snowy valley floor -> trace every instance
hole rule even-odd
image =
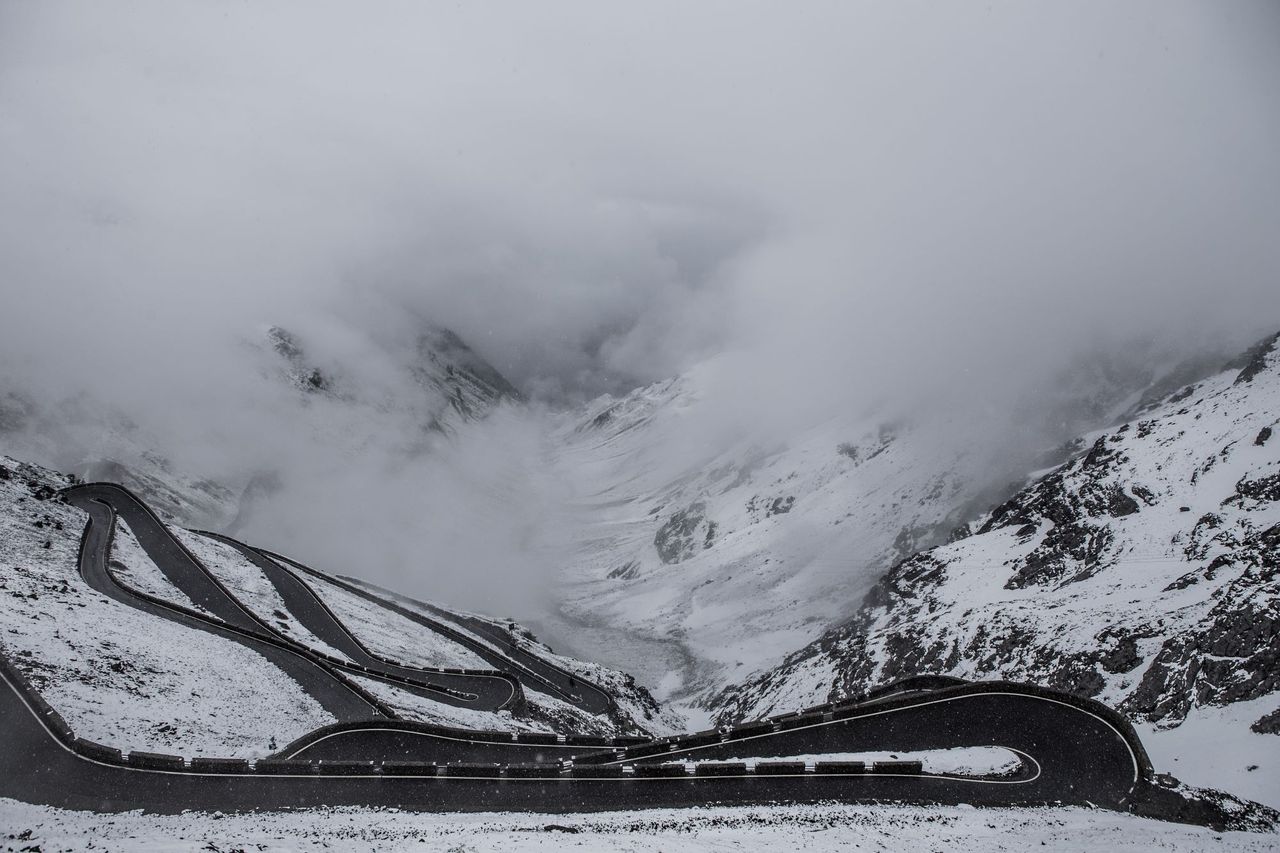
[[[444,851],[466,853],[486,851],[613,850],[622,851],[829,850],[892,851],[1090,851],[1268,851],[1280,848],[1280,835],[1222,832],[1106,812],[1083,809],[990,809],[852,805],[716,808],[554,816],[503,813],[442,816],[382,810],[345,809],[238,815],[188,813],[180,816],[110,815],[65,811],[0,799],[0,851],[268,851]]]

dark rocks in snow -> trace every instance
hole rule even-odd
[[[1082,463],[1084,468],[1098,468],[1111,462],[1115,459],[1117,452],[1108,447],[1108,436],[1102,436],[1096,440],[1094,444],[1085,456]]]
[[[708,521],[706,527],[705,534],[703,540],[703,549],[710,549],[714,544],[719,525],[714,521]]]
[[[1235,380],[1235,384],[1249,383],[1260,373],[1266,369],[1269,355],[1273,352],[1280,337],[1279,332],[1261,341],[1250,349],[1240,358],[1228,364],[1228,368],[1239,368],[1240,372]]]
[[[636,577],[639,571],[640,566],[637,561],[631,560],[611,570],[606,576],[610,579],[614,579],[627,580]]]
[[[746,504],[746,508],[750,516],[752,523],[775,516],[790,513],[795,503],[795,497],[790,495],[774,497],[766,497],[762,498],[758,495],[754,495]]]
[[[35,481],[29,481],[27,484],[32,495],[37,501],[46,501],[55,496],[55,490],[46,484]]]
[[[1119,486],[1111,490],[1111,498],[1108,508],[1110,515],[1117,518],[1136,513],[1140,510],[1138,502],[1132,497],[1124,492]],[[1135,492],[1143,487],[1134,487]],[[1152,494],[1148,491],[1143,489],[1148,494]]]
[[[1017,530],[1015,535],[1024,541],[1035,535],[1039,529],[1037,524],[1033,522],[1029,522]]]
[[[1113,535],[1109,528],[1083,524],[1062,524],[1049,530],[1042,540],[1040,545],[1023,559],[1018,569],[1005,583],[1005,589],[1023,589],[1033,586],[1080,580],[1093,575],[1104,563],[1105,555],[1113,540]]]
[[[331,383],[319,369],[312,369],[309,374],[305,377],[304,384],[309,390],[318,391],[328,391],[331,387]]]
[[[1154,785],[1144,785],[1137,791],[1131,808],[1135,814],[1163,820],[1209,827],[1218,832],[1234,831],[1239,832],[1272,833],[1280,826],[1280,813],[1270,807],[1219,791],[1186,785],[1166,774],[1158,774]]]
[[[1280,501],[1280,474],[1277,474],[1251,481],[1243,480],[1236,484],[1236,491],[1238,495],[1258,501],[1273,502]]]
[[[1272,355],[1278,336],[1240,365],[1242,379],[1226,374],[1153,400],[1135,422],[1094,440],[1085,451],[953,533],[948,546],[904,557],[872,588],[853,617],[774,667],[709,699],[717,724],[759,716],[809,691],[813,702],[860,696],[873,684],[920,673],[1022,680],[1105,699],[1134,719],[1175,727],[1193,708],[1254,700],[1280,693],[1280,525],[1272,522],[1280,491],[1276,465],[1232,451],[1270,441],[1280,359]],[[1208,500],[1221,506],[1196,518],[1149,507],[1187,512]],[[1279,710],[1258,721],[1256,729],[1280,734]],[[1203,476],[1228,464],[1241,471],[1229,480]],[[1186,567],[1170,572],[1166,561],[1184,561]],[[1028,593],[999,595],[991,590],[1001,587]],[[1160,581],[1142,585],[1149,572]]]
[[[1223,555],[1218,567],[1244,567],[1241,575],[1216,593],[1216,602],[1206,618],[1195,630],[1166,639],[1138,686],[1121,708],[1152,721],[1181,720],[1194,705],[1218,705],[1259,698],[1280,689],[1280,557],[1271,539],[1280,539],[1280,524],[1254,537],[1232,556]]]
[[[293,335],[286,330],[278,326],[272,326],[267,331],[267,337],[273,348],[277,353],[290,362],[296,362],[303,357],[302,351]]]
[[[280,326],[271,326],[266,333],[268,341],[277,354],[287,362],[290,381],[303,392],[329,394],[333,392],[334,384],[333,379],[317,367],[308,364],[304,349],[292,333]]]
[[[654,543],[660,559],[667,564],[675,564],[691,558],[697,551],[709,548],[714,544],[717,525],[706,518],[706,502],[698,501],[683,509],[676,512],[660,527],[655,536]]]
[[[1047,681],[1049,687],[1066,692],[1090,698],[1098,695],[1105,687],[1105,680],[1097,670],[1089,655],[1064,659],[1059,665],[1052,668]]]
[[[1261,734],[1271,734],[1280,735],[1280,709],[1276,710],[1260,718],[1251,725],[1251,731]]]
[[[445,366],[445,384],[451,388],[460,391],[468,398],[491,405],[501,400],[521,401],[525,397],[495,367],[483,358],[455,333],[450,329],[430,325],[419,338],[418,349],[420,361]]]
[[[915,598],[919,584],[939,581],[946,565],[925,551],[897,564],[867,593],[863,603],[865,608],[887,607],[905,599]]]
[[[1067,464],[996,508],[976,532],[982,534],[1013,525],[1018,525],[1017,535],[1023,539],[1038,534],[1043,519],[1053,523],[1040,544],[1023,559],[1014,561],[1015,571],[1005,584],[1006,590],[1079,581],[1091,576],[1106,565],[1106,553],[1115,539],[1104,518],[1121,518],[1140,512],[1140,503],[1117,483],[1107,481],[1109,472],[1126,460],[1123,453],[1111,445],[1117,434],[1100,437],[1084,456]],[[1133,484],[1130,489],[1150,505],[1155,503],[1155,492],[1139,484]]]
[[[1114,646],[1101,653],[1098,657],[1099,664],[1109,673],[1118,674],[1132,671],[1140,665],[1143,661],[1135,638],[1122,631],[1105,631],[1097,637],[1100,641],[1115,642]]]
[[[1184,554],[1187,560],[1191,561],[1203,559],[1207,556],[1210,545],[1224,535],[1230,535],[1228,531],[1219,533],[1224,523],[1223,517],[1215,513],[1206,513],[1199,518],[1189,534],[1188,543],[1184,550]],[[1239,544],[1234,542],[1224,543],[1219,544]]]

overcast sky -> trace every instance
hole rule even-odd
[[[733,366],[723,372],[724,417],[815,416],[889,395],[903,401],[995,398],[1033,388],[1078,353],[1146,338],[1160,350],[1236,347],[1280,324],[1280,3],[1260,2],[884,3],[840,2],[293,2],[0,1],[0,378],[60,396],[88,387],[147,422],[165,421],[194,446],[209,425],[238,426],[261,456],[295,440],[288,425],[247,420],[241,338],[268,321],[300,329],[354,362],[410,314],[451,326],[532,396],[558,405],[672,375],[717,355]]]
[[[65,347],[48,370],[81,373],[123,332],[136,339],[129,353],[165,346],[170,366],[198,371],[231,331],[309,311],[358,314],[350,300],[404,302],[459,329],[522,386],[547,395],[592,393],[667,376],[727,347],[851,365],[873,356],[915,361],[1000,362],[1010,343],[1048,345],[1117,329],[1159,333],[1192,317],[1207,327],[1275,324],[1280,306],[1280,107],[1280,6],[1274,3],[628,3],[22,2],[0,1],[0,268],[6,306],[0,326],[7,359],[31,352],[45,338],[70,334],[87,345]]]

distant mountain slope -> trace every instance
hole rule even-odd
[[[909,674],[926,673],[1032,681],[1100,699],[1158,727],[1176,726],[1196,709],[1254,701],[1256,732],[1276,732],[1280,692],[1280,354],[1273,336],[1223,372],[1146,403],[1124,425],[1085,437],[1080,453],[955,534],[955,541],[902,559],[870,592],[855,617],[792,654],[781,665],[756,673],[717,696],[711,704],[720,722],[750,718],[863,692],[867,687]]]
[[[875,577],[863,566],[886,565],[955,525],[946,521],[953,508],[975,497],[968,462],[928,452],[931,442],[908,427],[870,423],[826,423],[777,445],[763,446],[749,439],[689,448],[684,412],[698,405],[698,375],[647,388],[618,401],[602,400],[560,431],[557,464],[581,495],[575,561],[561,576],[562,616],[578,630],[625,631],[626,638],[600,645],[645,648],[648,684],[664,680],[668,695],[687,695],[742,676],[774,655],[816,636],[826,625],[848,615],[847,602],[856,601]]]
[[[1062,441],[1062,430],[1109,423],[1172,370],[1137,352],[1132,361],[1102,357],[1067,370],[1039,404],[1011,414],[1026,421],[1026,442],[1011,448],[966,424],[966,416],[902,419],[838,417],[765,440],[746,422],[736,429],[707,430],[704,397],[713,395],[718,381],[714,363],[677,379],[642,388],[620,399],[603,397],[566,419],[553,441],[556,464],[579,494],[575,560],[561,573],[560,633],[619,656],[610,661],[635,673],[666,697],[700,702],[753,672],[780,663],[785,651],[817,639],[827,628],[852,616],[861,598],[891,565],[921,549],[944,543],[952,529],[1018,490],[1030,470],[1065,459],[1066,450],[1046,457],[1043,442]]]
[[[398,409],[418,419],[425,428],[448,431],[484,416],[502,401],[522,402],[524,396],[491,365],[449,329],[421,321],[415,340],[407,350],[389,354],[399,376],[387,384],[370,386],[331,358],[316,352],[293,332],[273,324],[264,331],[264,339],[278,359],[274,365],[264,361],[264,369],[279,373],[286,382],[305,394],[342,401],[354,406]]]
[[[239,348],[246,374],[238,377],[241,401],[248,411],[268,399],[275,429],[285,420],[300,434],[332,454],[347,454],[371,447],[405,455],[421,454],[439,440],[490,414],[499,404],[522,402],[522,395],[490,364],[449,329],[421,320],[408,341],[369,341],[380,368],[369,376],[360,365],[345,364],[331,349],[281,325],[263,326]],[[76,474],[84,480],[120,483],[142,496],[159,511],[182,525],[234,532],[245,526],[256,505],[279,490],[288,473],[249,462],[238,448],[217,447],[217,435],[202,437],[211,450],[240,461],[222,469],[194,471],[172,462],[174,439],[159,435],[143,413],[118,412],[111,403],[82,394],[66,399],[49,399],[42,389],[0,385],[0,440],[9,453]]]
[[[315,700],[257,653],[238,644],[154,618],[108,598],[88,587],[77,572],[78,550],[87,515],[54,498],[55,490],[72,484],[68,477],[0,456],[0,644],[6,657],[20,668],[51,704],[86,737],[132,749],[162,751],[178,746],[200,755],[231,753],[262,756],[311,729],[335,721]]]

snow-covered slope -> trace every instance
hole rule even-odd
[[[1222,372],[1143,405],[1123,425],[1085,437],[1080,453],[955,534],[955,541],[903,559],[868,593],[857,616],[789,656],[782,665],[759,672],[716,697],[711,706],[720,720],[749,718],[860,693],[872,685],[916,673],[942,673],[974,678],[1000,677],[1040,683],[1100,699],[1157,728],[1171,728],[1202,709],[1253,700],[1269,713],[1280,705],[1280,363],[1274,336]],[[1260,712],[1254,725],[1255,771],[1280,781],[1280,741],[1277,714]]]
[[[456,609],[447,609],[392,592],[373,584],[353,578],[343,578],[410,610],[435,619],[443,619],[449,624],[472,633],[473,637],[498,652],[504,652],[503,646],[492,641],[488,635],[468,631],[467,622],[474,620],[488,624],[510,638],[511,643],[569,673],[601,688],[611,696],[623,718],[636,721],[641,729],[655,736],[666,736],[684,732],[688,729],[679,713],[656,702],[650,691],[638,683],[633,674],[589,660],[558,654],[527,627],[509,620],[497,620],[478,614]],[[545,711],[554,714],[557,710],[557,700],[534,693],[531,698],[536,703],[547,699],[551,700]]]
[[[262,359],[263,369],[278,376],[305,395],[383,410],[401,409],[415,417],[427,429],[449,432],[468,422],[482,417],[503,401],[522,401],[522,395],[492,366],[449,329],[423,321],[411,345],[386,353],[392,368],[380,383],[371,384],[368,376],[353,373],[340,361],[317,354],[292,332],[280,326],[270,326],[263,332],[264,351],[269,349],[278,359]]]
[[[1051,403],[1024,414],[1036,423],[1024,448],[993,447],[993,441],[948,418],[885,419],[872,416],[839,416],[767,439],[748,425],[708,430],[708,407],[716,407],[717,365],[714,361],[680,378],[640,389],[623,398],[603,397],[563,421],[552,442],[554,464],[577,494],[574,558],[561,574],[558,609],[547,632],[572,643],[575,653],[611,654],[610,663],[635,672],[662,697],[700,704],[723,687],[771,665],[854,613],[861,598],[891,565],[921,549],[943,543],[953,528],[1016,491],[1048,441],[1060,441],[1059,428],[1107,423],[1169,371],[1103,365],[1067,371]]]
[[[78,550],[87,515],[55,498],[54,491],[72,482],[47,470],[0,456],[0,651],[15,664],[79,735],[124,749],[204,755],[260,756],[321,725],[335,721],[321,706],[266,659],[243,645],[156,618],[105,597],[87,586],[78,572]],[[139,562],[147,558],[129,547],[128,561]]]

